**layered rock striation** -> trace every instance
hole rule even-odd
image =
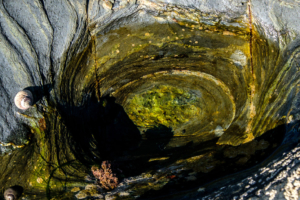
[[[29,199],[32,194],[49,199],[76,186],[84,188],[91,165],[106,160],[113,160],[121,168],[119,176],[123,176],[123,183],[114,192],[104,195],[131,199],[144,198],[185,199],[266,199],[298,199],[298,179],[299,99],[299,1],[256,0],[196,1],[147,1],[123,1],[67,0],[57,1],[23,0],[1,0],[0,5],[0,59],[2,67],[0,74],[1,103],[0,110],[0,147],[1,173],[0,184],[3,189],[15,185],[21,185]],[[14,96],[21,90],[31,91],[34,101],[28,110],[20,110],[14,104]]]

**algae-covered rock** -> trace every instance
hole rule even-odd
[[[89,195],[90,197],[89,193],[90,194],[88,191],[84,190],[82,191],[81,191],[77,194],[75,195],[77,199],[84,199],[88,197]]]
[[[76,192],[80,191],[80,188],[78,187],[73,187],[75,188],[71,189],[71,192]]]
[[[299,1],[251,0],[198,1],[190,0],[169,1],[159,0],[118,1],[72,0],[50,1],[27,0],[2,0],[0,4],[0,88],[1,99],[0,112],[0,190],[16,185],[24,188],[24,198],[54,199],[59,198],[76,198],[135,199],[141,198],[188,199],[240,199],[244,198],[263,199],[297,199],[298,181],[298,159],[299,149],[296,145],[299,139],[299,36]],[[105,160],[113,161],[115,173],[121,181],[118,187],[110,193],[104,191],[100,194],[91,177],[90,166],[98,164]],[[29,91],[32,96],[29,109],[18,109],[14,103],[14,98],[19,91]],[[86,188],[80,191],[73,188]]]

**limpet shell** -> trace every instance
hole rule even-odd
[[[32,93],[28,90],[23,90],[19,92],[18,92],[15,97],[14,100],[16,106],[20,109],[25,110],[29,108],[33,105],[33,97]]]

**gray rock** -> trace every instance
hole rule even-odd
[[[247,28],[249,16],[248,1],[242,0],[205,1],[189,0],[141,0],[135,1],[131,0],[125,1],[121,0],[107,1],[63,0],[59,1],[49,0],[44,1],[36,0],[0,0],[0,93],[1,97],[0,114],[0,139],[2,146],[0,146],[0,160],[5,158],[3,154],[15,152],[16,146],[27,145],[33,124],[37,124],[44,112],[42,108],[52,105],[55,109],[84,104],[85,99],[84,95],[77,99],[72,96],[77,90],[73,84],[77,79],[74,73],[83,73],[78,66],[73,72],[70,68],[76,57],[85,51],[92,38],[98,35],[103,35],[103,41],[98,43],[98,47],[105,49],[102,45],[110,38],[105,36],[108,32],[124,26],[133,30],[138,27],[146,27],[154,23],[169,23],[180,18],[190,23],[196,23],[200,22],[209,26],[219,24],[229,27]],[[215,183],[202,187],[206,189],[191,191],[186,195],[180,195],[181,199],[201,198],[202,199],[298,199],[298,191],[300,187],[300,176],[299,165],[300,147],[285,148],[298,142],[299,137],[297,127],[297,122],[300,118],[298,96],[286,95],[285,97],[290,103],[290,107],[284,110],[285,114],[289,111],[295,116],[292,125],[289,125],[283,144],[272,156],[262,163],[246,171],[231,175]],[[299,1],[293,0],[252,0],[250,11],[253,17],[253,27],[271,43],[279,49],[283,56],[281,63],[287,60],[294,51],[291,67],[299,68],[298,50],[300,35],[300,16]],[[31,90],[38,98],[35,106],[27,111],[20,111],[12,104],[16,92],[32,86]],[[242,70],[245,65],[245,57],[238,52],[231,57]],[[298,83],[300,77],[294,77],[293,83]],[[52,91],[48,90],[47,85],[51,85]],[[183,14],[180,16],[174,15],[175,12]],[[3,171],[0,177],[4,177],[5,171]],[[78,84],[78,88],[83,85]]]

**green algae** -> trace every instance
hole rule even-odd
[[[30,196],[34,193],[39,194],[36,198],[44,198],[46,195],[48,199],[54,194],[63,190],[61,188],[83,185],[83,183],[78,180],[74,180],[73,176],[76,172],[76,176],[80,175],[85,176],[84,170],[82,171],[76,171],[84,166],[77,161],[71,151],[69,146],[64,143],[63,149],[57,142],[57,138],[64,138],[60,134],[65,133],[65,125],[61,122],[61,117],[56,110],[50,106],[47,108],[49,112],[41,113],[35,110],[31,112],[31,117],[24,114],[18,114],[27,121],[31,131],[31,141],[25,146],[23,150],[25,153],[20,153],[20,158],[14,157],[15,161],[21,163],[26,162],[26,169],[31,173],[22,174],[21,185],[25,190],[24,197]],[[17,173],[14,173],[12,177],[8,179],[16,178]],[[50,130],[56,130],[55,135],[51,135],[52,131]],[[17,151],[15,155],[19,155]],[[8,186],[9,182],[5,185]]]
[[[175,126],[183,123],[187,122],[200,113],[199,103],[198,99],[199,97],[193,93],[184,89],[179,88],[167,85],[161,85],[153,88],[140,94],[138,94],[131,99],[125,109],[129,117],[137,126],[141,127],[145,127],[149,128],[157,126],[160,124],[169,127]]]

